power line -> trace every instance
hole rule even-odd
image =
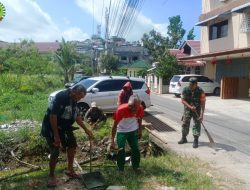
[[[144,3],[145,3],[145,0],[141,0],[139,3],[138,8],[135,15],[133,19],[133,22],[132,22],[124,35],[124,37],[128,37],[127,36],[129,32],[133,27],[135,23],[137,20],[139,14],[142,8]]]
[[[104,5],[104,0],[103,1],[102,11],[101,18],[101,29],[102,27],[103,17]]]
[[[95,20],[94,16],[95,18],[94,9],[94,0],[92,0],[92,5],[93,15],[92,28],[92,33],[94,36],[94,24],[95,26],[94,22],[95,24],[94,18]]]

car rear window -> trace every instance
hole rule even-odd
[[[170,82],[178,82],[181,77],[179,76],[175,76],[177,75],[173,76]]]

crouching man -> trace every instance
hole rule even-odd
[[[140,154],[138,142],[138,139],[140,139],[142,134],[142,130],[141,126],[142,118],[144,115],[144,111],[139,98],[137,95],[132,95],[129,99],[128,103],[120,105],[114,115],[114,122],[112,130],[112,139],[111,137],[112,143],[111,141],[112,145],[110,146],[114,148],[115,144],[114,139],[116,134],[116,138],[118,147],[117,162],[118,170],[120,171],[124,171],[125,159],[125,146],[126,140],[131,148],[131,160],[134,171],[138,172],[140,161]]]

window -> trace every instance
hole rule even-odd
[[[125,84],[125,83],[129,81],[126,80],[112,80],[112,91],[120,91]]]
[[[145,82],[139,81],[130,81],[132,85],[132,87],[134,90],[139,89],[141,89],[144,83]]]
[[[222,22],[220,22],[210,26],[209,31],[209,40],[212,40],[220,38],[225,37],[228,35],[228,20]]]
[[[103,81],[96,85],[97,86],[95,87],[99,89],[99,92],[101,92],[114,91],[115,90],[112,80],[105,80],[107,81]]]
[[[190,77],[194,77],[192,76],[185,76],[182,80],[182,82],[189,82]]]
[[[241,32],[250,32],[250,13],[249,12],[245,12],[244,14],[243,12],[241,27]]]
[[[138,58],[139,57],[135,56],[131,59],[134,61],[138,60]]]
[[[190,74],[191,72],[191,68],[190,67],[186,67],[185,74]]]
[[[195,67],[195,74],[200,74],[200,69],[201,71],[200,66],[196,66],[198,67]]]
[[[127,57],[125,56],[121,56],[121,60],[124,61],[128,60],[127,59]]]
[[[203,76],[199,76],[198,78],[198,82],[207,82],[205,83],[213,82],[207,77]]]
[[[174,75],[171,80],[170,82],[178,82],[181,77],[176,75]]]
[[[184,48],[184,53],[190,55],[191,53],[191,48],[187,45],[185,45]]]

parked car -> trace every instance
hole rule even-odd
[[[75,77],[72,81],[65,84],[65,88],[67,88],[71,87],[75,84],[81,81],[82,80],[89,78],[91,76],[83,76],[79,77]]]
[[[192,77],[196,77],[198,81],[198,86],[199,86],[203,89],[206,94],[213,94],[217,96],[221,95],[220,94],[220,84],[212,80],[205,76],[201,75],[190,74],[188,75],[174,75],[171,80],[170,82],[169,89],[169,93],[175,94],[176,97],[178,97],[181,95],[183,88],[189,85],[189,79]]]
[[[87,95],[82,99],[78,103],[78,107],[80,108],[82,116],[88,110],[92,102],[96,102],[98,106],[102,108],[104,112],[114,112],[117,108],[117,102],[119,93],[125,83],[129,81],[131,82],[134,94],[138,94],[141,100],[141,103],[145,109],[151,106],[150,95],[150,91],[145,82],[144,79],[138,78],[131,78],[119,76],[102,76],[100,77],[92,77],[82,80],[76,84],[82,84],[87,90]],[[49,105],[50,105],[57,93],[61,91],[61,90],[51,93],[49,99]]]

